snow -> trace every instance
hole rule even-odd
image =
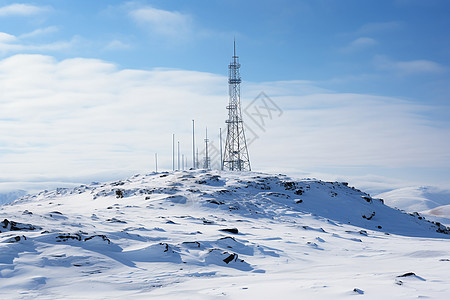
[[[376,196],[384,199],[387,205],[409,212],[418,212],[428,218],[445,224],[450,225],[450,190],[431,186],[424,186],[420,187],[407,187],[395,189],[379,194]]]
[[[242,299],[303,298],[344,299],[360,295],[368,299],[409,299],[423,297],[445,300],[450,292],[450,234],[445,226],[427,221],[421,215],[404,213],[385,205],[383,201],[342,183],[308,179],[296,180],[285,176],[248,172],[225,172],[198,170],[137,175],[125,180],[80,186],[72,189],[58,189],[25,196],[0,209],[0,256],[0,298],[28,299],[32,298],[105,299],[133,298],[140,299]]]
[[[12,202],[18,198],[26,194],[26,191],[22,190],[12,190],[14,191],[0,192],[0,205],[6,204]]]

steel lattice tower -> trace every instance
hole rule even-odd
[[[251,169],[247,145],[244,131],[244,127],[241,110],[240,97],[240,86],[241,80],[239,70],[240,66],[239,59],[236,55],[235,42],[234,44],[234,54],[231,62],[229,65],[229,77],[228,81],[229,85],[229,105],[227,106],[228,112],[228,120],[226,120],[227,128],[227,133],[223,163],[223,167],[225,170],[238,171],[250,171]]]

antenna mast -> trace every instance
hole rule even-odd
[[[233,171],[251,171],[250,163],[245,135],[240,102],[240,86],[241,80],[239,71],[240,67],[239,58],[236,54],[235,40],[234,42],[234,50],[232,60],[229,66],[229,77],[228,81],[229,85],[229,104],[226,108],[228,109],[228,119],[225,121],[227,125],[227,134],[225,146],[225,151],[223,161],[223,169]]]
[[[209,170],[210,168],[210,159],[208,153],[208,144],[209,140],[207,134],[207,127],[206,129],[206,137],[204,141],[205,141],[205,145],[206,153],[205,153],[206,155],[204,161],[204,169]]]

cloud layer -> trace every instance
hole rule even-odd
[[[28,4],[14,3],[16,4],[11,4],[6,6],[0,7],[0,17],[15,16],[25,16],[36,15],[44,12],[48,10],[49,9],[33,5]]]
[[[168,69],[140,70],[121,69],[114,65],[100,60],[77,58],[59,61],[50,56],[38,55],[15,55],[0,61],[0,126],[2,133],[0,141],[0,167],[2,174],[0,181],[32,181],[41,178],[79,178],[99,173],[118,172],[146,172],[154,169],[154,153],[158,153],[160,169],[171,169],[172,132],[176,134],[185,156],[191,158],[191,120],[195,118],[197,126],[197,144],[202,151],[203,130],[207,125],[211,140],[218,146],[218,130],[225,127],[227,96],[227,78],[208,73]],[[433,108],[398,99],[358,94],[339,94],[324,90],[307,81],[284,81],[286,82],[243,83],[243,108],[247,111],[259,111],[263,116],[252,120],[247,117],[247,137],[253,140],[250,146],[250,155],[254,170],[282,170],[322,168],[328,166],[351,166],[406,167],[450,167],[450,129],[448,124],[437,124],[425,116]],[[269,112],[262,102],[251,102],[263,90],[279,109],[268,118]],[[263,127],[257,124],[262,117],[264,121]]]

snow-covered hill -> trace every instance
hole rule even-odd
[[[0,192],[0,205],[6,204],[11,202],[22,196],[26,194],[26,191],[22,190],[13,190],[15,191],[4,192]]]
[[[0,208],[0,280],[0,297],[5,298],[74,298],[124,298],[231,299],[245,298],[272,299],[282,295],[284,299],[315,298],[337,299],[363,294],[369,298],[408,299],[420,297],[445,298],[450,292],[450,234],[446,227],[386,206],[383,202],[343,183],[307,179],[296,181],[285,176],[254,173],[231,173],[199,170],[193,171],[140,175],[121,181],[83,185],[73,189],[58,189],[24,197]]]
[[[439,218],[432,218],[450,224],[450,190],[436,187],[426,186],[420,187],[408,187],[400,188],[379,194],[376,196],[384,199],[387,205],[409,212],[418,212],[428,217],[437,217]]]

